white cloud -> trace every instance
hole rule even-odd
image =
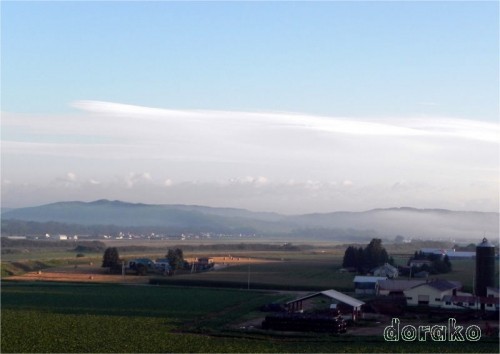
[[[78,101],[73,104],[84,114],[35,116],[6,113],[2,115],[2,178],[15,182],[42,185],[61,175],[60,182],[82,190],[81,195],[85,197],[85,188],[92,188],[96,192],[117,191],[130,198],[149,198],[158,202],[176,202],[188,199],[193,188],[206,199],[192,199],[199,204],[223,203],[224,198],[230,199],[237,194],[242,202],[247,198],[249,205],[275,206],[303,208],[326,208],[342,201],[346,207],[363,203],[356,195],[365,187],[385,186],[400,196],[400,202],[409,205],[418,203],[423,194],[414,188],[419,182],[432,185],[436,194],[428,199],[447,198],[463,205],[498,194],[499,124],[442,117],[399,117],[380,119],[325,117],[293,113],[174,110],[151,108],[96,101]],[[363,201],[368,206],[370,197],[376,202],[383,203],[390,199],[371,190]],[[295,203],[280,202],[269,203],[274,193]],[[438,194],[439,186],[456,192]],[[35,177],[31,171],[34,165],[39,169]],[[201,188],[218,191],[202,193]],[[112,198],[122,199],[118,193]],[[113,182],[112,176],[121,176]]]
[[[353,186],[353,182],[350,180],[344,180],[342,183],[342,185],[346,187],[350,187]]]
[[[150,173],[148,172],[138,173],[132,172],[127,175],[124,180],[125,184],[129,189],[134,187],[136,184],[141,183],[153,181]]]
[[[171,187],[173,185],[173,181],[170,179],[166,179],[164,182],[164,186],[167,187]]]
[[[66,176],[67,176],[67,180],[72,182],[76,181],[77,177],[75,173],[71,172],[68,172]]]

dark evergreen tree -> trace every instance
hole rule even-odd
[[[353,246],[349,246],[344,253],[343,263],[343,267],[355,267],[360,272],[364,272],[381,265],[390,262],[390,260],[387,251],[382,246],[382,241],[379,239],[373,239],[364,249],[361,247],[357,248]],[[394,264],[394,260],[391,256],[392,264]]]
[[[370,242],[369,245],[365,248],[364,252],[365,256],[364,266],[370,269],[384,264],[388,262],[388,255],[386,251],[382,246],[382,240],[373,238]]]
[[[359,247],[356,252],[356,267],[359,273],[363,272],[364,268],[365,268],[364,263],[365,265],[365,253],[362,247]]]
[[[345,268],[353,267],[357,267],[356,251],[355,247],[351,246],[349,246],[346,250],[344,256],[342,266]]]
[[[116,247],[108,247],[105,251],[103,256],[103,260],[102,267],[109,267],[111,268],[117,266],[119,263],[119,255],[118,251]]]
[[[175,273],[175,270],[183,268],[184,264],[184,260],[183,253],[182,249],[178,248],[174,249],[168,249],[168,251],[166,257],[168,260],[171,268]]]

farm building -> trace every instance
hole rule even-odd
[[[491,287],[487,287],[487,295],[485,296],[490,297],[499,298],[499,288]]]
[[[362,315],[361,308],[364,302],[342,293],[332,289],[312,294],[287,302],[285,305],[289,312],[302,312],[304,308],[310,307],[313,300],[322,297],[327,299],[323,307],[324,310],[338,310],[346,318],[352,319],[354,321]]]
[[[471,294],[458,294],[456,295],[447,295],[443,297],[443,302],[442,307],[448,309],[469,309],[489,311],[499,311],[499,297],[488,297],[474,296]]]
[[[370,272],[374,275],[372,276],[386,277],[391,279],[396,278],[398,277],[399,273],[397,268],[387,263],[374,269]]]
[[[377,281],[387,279],[387,277],[373,276],[355,276],[353,281],[354,283],[355,293],[358,294],[376,294],[377,292]]]
[[[458,290],[462,287],[461,283],[456,281],[438,280],[431,280],[403,291],[409,306],[424,305],[438,307],[442,306],[444,296],[449,295],[456,295]]]
[[[196,261],[199,265],[203,265],[207,266],[214,263],[214,259],[209,257],[203,257],[201,258],[197,258]]]
[[[135,271],[139,274],[145,274],[148,272],[153,271],[157,268],[155,268],[155,264],[151,259],[147,258],[138,258],[129,261],[127,267],[127,269]]]
[[[420,250],[423,254],[430,255],[442,255],[442,256],[446,255],[451,259],[470,259],[475,257],[477,252],[473,251],[455,251],[455,249],[450,249],[428,248],[423,248]]]
[[[155,268],[161,271],[166,272],[170,271],[171,269],[171,267],[168,259],[164,258],[162,259],[156,259],[155,264]]]
[[[476,252],[464,251],[454,251],[454,250],[451,252],[447,252],[446,255],[451,259],[471,259],[476,257]]]
[[[378,289],[377,295],[387,296],[396,295],[404,296],[404,291],[427,282],[424,280],[399,280],[387,279],[385,280],[379,280],[377,283],[377,291]]]

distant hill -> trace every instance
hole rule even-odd
[[[378,209],[362,212],[341,212],[287,216],[275,213],[253,212],[244,209],[228,208],[218,208],[189,205],[159,205],[127,203],[120,201],[99,200],[92,202],[62,202],[33,207],[9,210],[2,213],[2,224],[10,220],[17,220],[42,223],[51,222],[79,225],[112,225],[117,227],[154,228],[164,232],[175,231],[193,232],[198,231],[229,233],[256,233],[264,235],[287,235],[300,238],[340,239],[344,240],[377,237],[392,239],[397,235],[402,235],[408,238],[433,239],[437,240],[450,239],[480,239],[484,233],[492,238],[498,237],[499,227],[499,213],[454,211],[439,209],[428,209],[402,208]]]

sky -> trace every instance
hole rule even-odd
[[[403,206],[460,210],[499,211],[499,5],[497,1],[438,1],[206,2],[145,2],[1,1],[1,207],[24,207],[60,201],[107,199],[156,204],[192,204],[278,212],[287,214],[362,210]]]

